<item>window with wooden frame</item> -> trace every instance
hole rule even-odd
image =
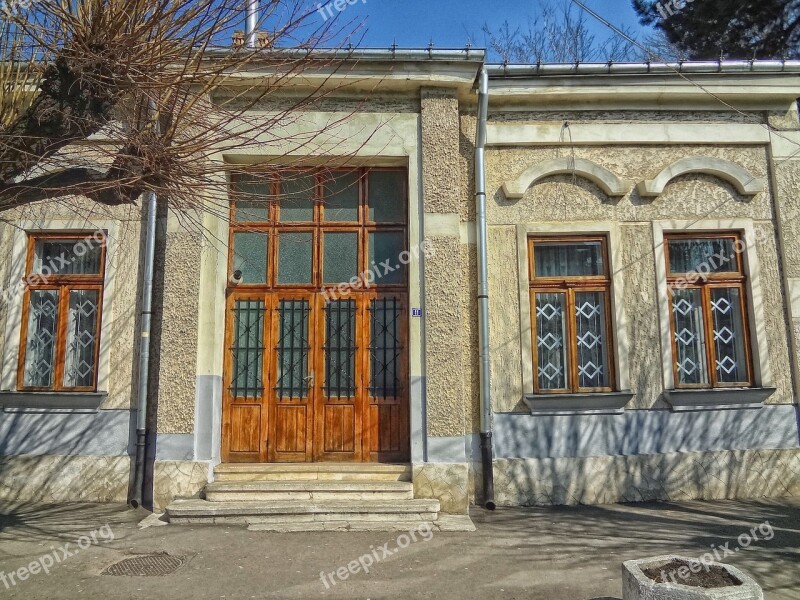
[[[106,251],[105,235],[96,234],[30,233],[26,259],[26,288],[23,303],[20,354],[18,368],[18,389],[26,391],[56,391],[81,392],[96,391]]]
[[[568,237],[529,237],[530,292],[534,373],[534,392],[540,394],[612,392],[615,385],[610,309],[611,287],[606,236],[572,236]]]
[[[301,171],[281,170],[270,176],[235,176],[232,182],[230,273],[241,273],[241,286],[320,289],[350,282],[371,271],[370,280],[358,285],[382,288],[401,287],[407,284],[406,266],[402,259],[407,249],[407,173],[405,169],[372,168],[366,169]]]
[[[739,233],[705,234],[700,233],[682,234],[673,233],[665,235],[665,251],[667,267],[667,285],[671,310],[671,331],[674,381],[677,388],[751,387],[753,382],[746,300],[746,280],[741,252],[744,245]]]

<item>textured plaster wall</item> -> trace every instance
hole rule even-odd
[[[450,231],[439,231],[434,235],[425,235],[436,251],[425,258],[424,266],[425,296],[425,351],[427,430],[429,436],[459,436],[464,434],[468,401],[465,392],[467,374],[464,365],[468,344],[464,324],[468,319],[463,297],[464,259],[461,246],[460,231],[457,227]],[[458,100],[450,90],[424,89],[421,94],[422,165],[423,179],[423,223],[440,215],[458,215],[463,198],[461,194],[463,179],[460,160]]]
[[[453,92],[446,90],[424,89],[421,94],[421,126],[423,146],[422,150],[423,158],[424,213],[458,213],[463,198],[460,194],[464,175],[461,169],[460,155],[460,121],[458,109],[458,100]]]
[[[196,361],[198,346],[199,278],[201,260],[202,234],[186,223],[201,222],[199,215],[179,215],[174,213],[169,215],[166,234],[158,251],[163,264],[163,276],[155,278],[154,293],[160,304],[155,315],[153,336],[154,352],[158,352],[157,367],[152,375],[156,379],[154,383],[157,390],[157,432],[162,433],[192,433],[194,429],[196,376],[197,370]]]
[[[163,510],[175,499],[196,497],[208,481],[208,463],[204,462],[182,461],[156,461],[154,465],[153,500],[155,510]]]
[[[125,503],[127,499],[131,469],[131,458],[126,456],[68,456],[49,455],[45,456],[12,456],[0,457],[0,500],[11,503],[112,502]]]
[[[517,224],[553,224],[590,221],[620,224],[623,264],[612,264],[613,271],[623,271],[628,328],[614,333],[628,339],[631,388],[635,395],[630,408],[661,407],[663,389],[652,226],[652,221],[741,218],[753,219],[761,241],[756,249],[761,265],[761,282],[764,293],[764,312],[767,323],[769,355],[777,392],[767,402],[791,403],[792,394],[784,292],[775,244],[776,234],[771,189],[750,199],[739,195],[729,183],[708,175],[685,175],[671,182],[662,195],[654,199],[640,197],[632,184],[653,177],[671,162],[689,156],[713,156],[738,163],[754,175],[769,180],[767,152],[764,147],[681,146],[585,147],[567,148],[490,148],[487,154],[488,217],[490,225],[490,276],[493,400],[495,411],[525,410],[522,401],[518,280],[516,261],[517,251],[514,231]],[[632,191],[620,199],[609,199],[596,185],[580,177],[554,176],[534,184],[520,200],[507,200],[501,190],[503,183],[516,178],[529,167],[546,160],[566,156],[590,159],[630,182]],[[786,186],[797,191],[799,183],[794,179]]]
[[[708,111],[704,110],[694,111],[619,110],[569,111],[532,111],[521,110],[517,111],[492,112],[491,121],[512,122],[551,122],[590,123],[603,122],[613,126],[621,126],[626,123],[677,122],[734,124],[739,123],[750,124],[754,123],[765,122],[763,115],[752,113],[739,113],[731,111]]]
[[[717,452],[545,459],[502,459],[494,462],[494,473],[497,504],[502,506],[604,504],[620,502],[708,500],[782,497],[800,495],[800,454],[796,450],[744,450]]]
[[[465,425],[465,413],[463,353],[466,342],[461,334],[464,315],[462,310],[460,286],[461,265],[459,239],[454,237],[436,236],[427,239],[435,247],[435,254],[425,259],[425,300],[426,388],[428,435],[435,436],[463,436]]]
[[[418,499],[439,499],[441,506],[441,511],[450,514],[467,514],[469,505],[469,493],[470,485],[469,468],[467,464],[430,463],[415,466],[413,472],[414,497]]]

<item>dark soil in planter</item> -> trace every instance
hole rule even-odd
[[[651,567],[641,570],[648,578],[658,583],[675,583],[690,586],[710,589],[714,588],[731,587],[742,585],[741,581],[720,566],[708,566],[698,562],[674,559],[660,567]],[[699,564],[702,569],[697,573],[690,571],[693,565],[696,571]]]

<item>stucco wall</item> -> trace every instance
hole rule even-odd
[[[466,407],[464,384],[465,380],[464,353],[468,346],[463,327],[466,316],[462,300],[462,279],[463,271],[459,219],[463,173],[459,170],[460,162],[458,100],[450,90],[424,89],[421,95],[423,218],[426,238],[435,249],[435,253],[426,257],[424,265],[425,297],[425,346],[427,433],[431,436],[459,436],[464,434]]]
[[[661,407],[659,398],[663,390],[652,221],[751,218],[761,241],[755,250],[761,264],[761,277],[770,361],[777,391],[767,402],[790,404],[793,400],[785,310],[786,304],[775,242],[776,229],[771,189],[752,198],[741,196],[731,184],[709,175],[687,175],[677,178],[655,199],[640,197],[633,184],[651,178],[673,161],[690,156],[710,156],[736,162],[755,176],[769,179],[767,148],[760,146],[714,146],[609,146],[490,148],[487,152],[488,217],[490,225],[490,274],[493,401],[496,412],[524,410],[520,355],[520,309],[518,296],[519,276],[516,265],[516,254],[528,250],[516,247],[515,226],[529,224],[544,225],[583,222],[620,224],[622,260],[610,266],[614,272],[622,271],[628,327],[614,332],[619,337],[624,335],[627,340],[630,384],[635,396],[629,408]],[[546,160],[566,156],[591,160],[629,182],[631,191],[620,199],[610,199],[598,186],[580,177],[552,176],[533,185],[520,200],[507,200],[501,189],[504,182],[515,179],[528,168]]]
[[[159,273],[154,282],[154,298],[157,302],[153,326],[153,352],[157,352],[156,367],[151,374],[151,383],[157,399],[157,433],[184,434],[193,433],[194,429],[198,341],[198,320],[200,285],[201,253],[204,236],[201,228],[202,216],[194,212],[189,214],[171,211],[166,221],[166,232],[157,248]]]
[[[606,504],[621,502],[741,499],[754,499],[800,495],[800,453],[795,449],[785,450],[741,450],[733,451],[569,458],[525,459],[502,459],[495,461],[494,469],[496,500],[499,506]]]

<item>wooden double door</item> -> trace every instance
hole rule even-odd
[[[230,462],[405,462],[409,459],[408,370],[406,334],[408,327],[407,295],[395,292],[353,291],[342,297],[330,297],[327,293],[288,290],[263,292],[245,291],[228,294],[227,354],[223,426],[223,460]]]

